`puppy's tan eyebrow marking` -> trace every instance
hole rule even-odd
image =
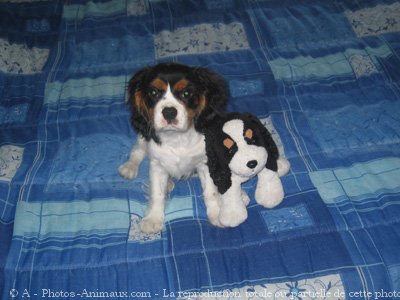
[[[229,138],[225,138],[223,142],[224,145],[227,149],[231,149],[233,147],[234,143],[234,141],[233,140]]]
[[[159,78],[154,79],[151,83],[151,86],[157,89],[162,91],[166,91],[168,86],[166,82]]]
[[[176,83],[175,84],[173,87],[174,92],[175,91],[178,91],[179,92],[183,90],[188,86],[189,82],[189,81],[185,79],[182,79],[180,80]]]

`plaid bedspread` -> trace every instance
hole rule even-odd
[[[400,2],[389,0],[244,0],[142,0],[60,1],[1,1],[0,8],[0,296],[4,299],[85,298],[223,299],[395,299],[400,293]],[[136,136],[130,125],[125,99],[127,80],[141,68],[164,60],[208,67],[221,74],[228,83],[231,96],[227,110],[254,113],[271,130],[283,154],[291,163],[291,172],[282,178],[286,195],[282,204],[273,209],[262,208],[254,202],[255,178],[243,186],[251,197],[248,220],[237,228],[221,229],[211,226],[207,219],[198,177],[175,182],[175,188],[168,198],[165,229],[159,234],[147,235],[140,232],[139,223],[145,212],[148,194],[148,161],[144,161],[136,180],[128,181],[118,176],[117,169],[127,158]]]

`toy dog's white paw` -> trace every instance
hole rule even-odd
[[[284,192],[282,184],[279,176],[277,172],[275,172],[265,169],[264,171],[260,172],[258,180],[257,187],[255,193],[255,199],[257,203],[267,208],[272,208],[276,206],[281,203],[284,197]]]
[[[287,158],[281,157],[277,160],[277,165],[278,169],[277,170],[278,174],[280,177],[285,175],[289,172],[290,168],[290,162],[286,159]]]
[[[226,227],[235,227],[239,225],[245,221],[247,219],[248,215],[246,207],[244,205],[242,206],[234,206],[225,208],[220,211],[219,220],[222,225]]]
[[[209,189],[203,191],[204,202],[206,206],[207,214],[208,219],[211,224],[218,227],[225,227],[220,223],[219,216],[220,212],[220,208],[221,196],[216,189],[213,189],[209,190]]]
[[[217,227],[224,228],[225,226],[220,222],[219,215],[219,210],[218,212],[212,211],[207,211],[207,215],[210,223],[213,225]]]
[[[159,217],[147,216],[143,218],[140,225],[141,231],[147,234],[154,234],[159,233],[162,229],[164,225],[164,219],[163,217]]]
[[[248,207],[249,202],[250,204],[250,199],[247,193],[243,190],[241,190],[241,196],[242,200],[246,207],[247,205]]]
[[[207,211],[207,216],[211,224],[218,227],[224,227],[224,225],[220,222],[219,218],[220,210],[219,201],[220,203],[220,195],[215,193],[216,194],[205,195],[204,194]]]
[[[257,203],[267,208],[272,208],[280,204],[282,201],[284,197],[284,192],[280,180],[270,183],[262,188],[258,188],[256,189],[255,198]]]
[[[127,161],[118,168],[119,175],[126,179],[133,179],[137,176],[139,167],[139,165],[134,162],[131,161]]]
[[[283,192],[281,193],[275,192],[277,193],[269,193],[264,194],[261,198],[259,195],[258,199],[256,194],[256,201],[261,205],[267,208],[271,208],[275,207],[281,203],[284,197]]]

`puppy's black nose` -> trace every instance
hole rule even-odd
[[[166,107],[162,110],[162,114],[166,121],[171,121],[175,119],[177,115],[177,111],[176,108],[172,107]]]
[[[247,166],[248,168],[253,169],[257,166],[258,162],[255,160],[250,160],[252,161],[248,161]]]

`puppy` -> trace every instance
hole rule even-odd
[[[164,216],[165,198],[168,191],[168,183],[171,177],[182,179],[187,178],[196,170],[200,179],[209,220],[213,225],[220,226],[219,219],[219,193],[209,174],[203,131],[206,126],[222,113],[228,98],[228,91],[225,81],[217,74],[205,68],[197,68],[175,63],[161,63],[153,67],[144,68],[135,74],[129,81],[127,102],[132,112],[131,121],[132,126],[140,134],[130,154],[129,160],[119,167],[119,172],[122,177],[129,179],[134,178],[137,174],[140,163],[147,155],[150,162],[149,178],[150,184],[150,196],[148,208],[146,215],[141,222],[141,230],[146,233],[158,233],[164,226]]]

